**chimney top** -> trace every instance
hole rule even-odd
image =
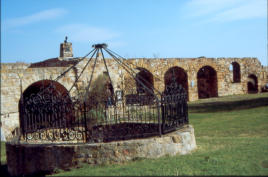
[[[62,42],[60,45],[60,58],[68,58],[73,57],[72,44],[71,42],[67,42],[68,37],[66,36],[63,44]]]

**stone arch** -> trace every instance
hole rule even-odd
[[[56,87],[54,88],[57,90],[61,93],[67,94],[68,92],[66,88],[60,83],[56,81],[46,79],[44,80],[40,80],[35,82],[30,85],[24,90],[23,95],[24,98],[31,95],[33,93],[38,93],[42,89],[48,86],[50,85],[48,84],[51,84]]]
[[[256,75],[252,74],[251,73],[248,77],[247,88],[248,89],[248,93],[258,93],[258,79]]]
[[[72,101],[67,89],[63,85],[58,82],[51,80],[40,80],[33,83],[25,89],[20,99],[19,104],[19,114],[20,126],[23,133],[27,129],[32,129],[34,127],[38,129],[53,127],[56,122],[55,120],[60,116],[58,115],[62,110],[63,114],[61,119],[65,119],[65,125],[73,121],[74,117],[72,112],[73,108]]]
[[[165,72],[164,76],[165,88],[170,84],[171,84],[172,80],[173,73],[174,73],[176,81],[178,84],[182,85],[182,86],[185,90],[187,92],[187,96],[188,98],[187,98],[189,101],[188,87],[188,76],[186,72],[183,68],[176,66],[170,68]]]
[[[200,68],[197,74],[197,78],[198,86],[197,84],[198,90],[198,95],[199,99],[204,98],[217,97],[218,95],[218,88],[217,77],[217,73],[215,69],[212,67],[207,65],[201,68]]]
[[[136,80],[136,89],[137,89],[137,92],[138,94],[146,94],[146,95],[151,95],[151,92],[154,92],[153,88],[154,88],[154,78],[153,78],[153,74],[149,71],[147,69],[141,67],[135,68],[140,71],[137,73],[135,81]],[[143,85],[144,85],[151,90],[151,92],[144,88]],[[139,81],[141,81],[139,82],[136,79],[139,79]],[[140,82],[142,82],[140,83]],[[142,83],[142,84],[141,83]]]
[[[232,62],[231,66],[232,65],[233,78],[233,82],[235,83],[237,83],[241,82],[241,78],[240,67],[239,63],[235,62]]]

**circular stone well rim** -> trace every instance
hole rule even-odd
[[[10,142],[6,144],[7,157],[8,171],[12,176],[33,174],[39,172],[52,172],[56,169],[67,169],[77,167],[80,163],[97,164],[107,164],[120,163],[141,158],[158,158],[167,155],[173,156],[177,154],[183,155],[192,152],[196,147],[196,143],[194,133],[194,129],[192,125],[186,125],[174,132],[169,133],[162,136],[128,140],[108,142],[109,143],[72,143],[74,144],[66,143],[34,144],[25,143],[23,144],[18,144]]]

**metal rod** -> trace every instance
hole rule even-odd
[[[108,53],[113,57],[116,62],[117,60],[117,63],[123,67],[122,65],[126,66],[124,68],[136,81],[140,84],[149,92],[153,95],[155,96],[156,95],[152,92],[151,88],[150,90],[147,86],[144,86],[146,85],[142,83],[144,82],[139,81],[141,80],[137,78],[129,71],[128,70],[128,69],[132,70],[132,72],[136,74],[135,72],[124,63],[122,62],[115,56],[110,52],[108,50],[104,49],[107,53]],[[153,87],[152,87],[154,91],[155,89],[158,93],[162,94],[158,91]],[[141,79],[146,82],[146,79],[145,81],[142,77]],[[156,99],[158,100],[157,96]]]
[[[132,68],[127,65],[117,57],[113,54],[115,54],[122,58],[122,59],[126,59],[124,58],[112,51],[108,49],[103,49],[108,53],[115,59],[115,58],[119,61],[120,65],[124,65],[126,67],[130,70],[137,75],[137,74]],[[142,77],[139,77],[138,81],[137,82],[141,84],[142,86],[146,86],[140,81],[139,80],[139,79],[140,79],[150,85],[151,85],[151,83],[150,83]],[[153,85],[152,85],[152,89],[155,90],[158,94],[162,94],[157,90],[155,89]],[[138,78],[132,75],[132,77],[136,80],[136,78]],[[141,69],[145,71],[147,70]],[[125,68],[124,68],[125,70],[127,69]],[[152,94],[154,94],[153,92]],[[147,86],[146,87],[147,89]]]
[[[110,50],[110,49],[107,48],[110,52],[116,55],[125,60],[127,60],[127,59],[121,56],[115,52]],[[138,68],[139,66],[132,63],[129,63],[129,64],[134,66],[134,67]],[[160,78],[156,76],[153,76],[156,78],[163,82],[164,81]],[[147,71],[143,69],[145,68],[140,68],[145,71]]]
[[[97,56],[96,54],[96,56],[93,67],[90,79],[89,83],[86,89],[85,97],[84,98],[84,103],[86,101],[89,91],[89,90],[92,80],[94,73],[95,68],[97,59],[98,59]],[[99,50],[100,49],[96,49],[97,54]]]
[[[86,66],[87,67],[95,53],[96,53],[96,50],[95,50],[90,58],[86,64],[83,68],[79,75],[74,82],[74,83],[68,91],[70,94],[70,92],[79,79],[85,70]]]
[[[102,54],[102,58],[104,62],[105,67],[107,71],[110,82],[112,85],[113,86],[111,78],[109,72],[106,62],[105,57],[104,59],[104,55],[102,49],[100,49],[100,50]],[[114,89],[113,87],[113,91],[114,93]]]
[[[86,111],[86,104],[84,101],[84,120],[85,134],[85,139],[87,143],[88,139],[87,132],[88,131],[87,126],[87,122],[86,118],[87,120]]]
[[[88,54],[87,54],[79,61],[72,66],[70,67],[66,70],[59,76],[53,81],[57,81],[64,76],[66,76],[64,75],[76,66],[76,65],[82,61],[89,55],[91,54],[89,53],[91,53],[96,49],[91,50]]]

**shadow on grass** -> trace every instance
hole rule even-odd
[[[8,172],[8,169],[6,164],[2,165],[4,164],[1,164],[0,169],[0,171],[1,177],[11,177]],[[30,175],[25,175],[22,177],[45,177],[47,175],[52,174],[49,172],[37,172],[39,173],[35,173]]]
[[[7,165],[6,164],[2,165],[1,163],[0,170],[1,177],[10,177],[10,175],[8,173]]]
[[[231,101],[218,101],[206,103],[190,104],[188,105],[189,111],[189,112],[193,113],[212,112],[228,111],[245,109],[258,107],[263,106],[267,106],[268,104],[268,98],[258,98],[254,99],[247,100]]]

